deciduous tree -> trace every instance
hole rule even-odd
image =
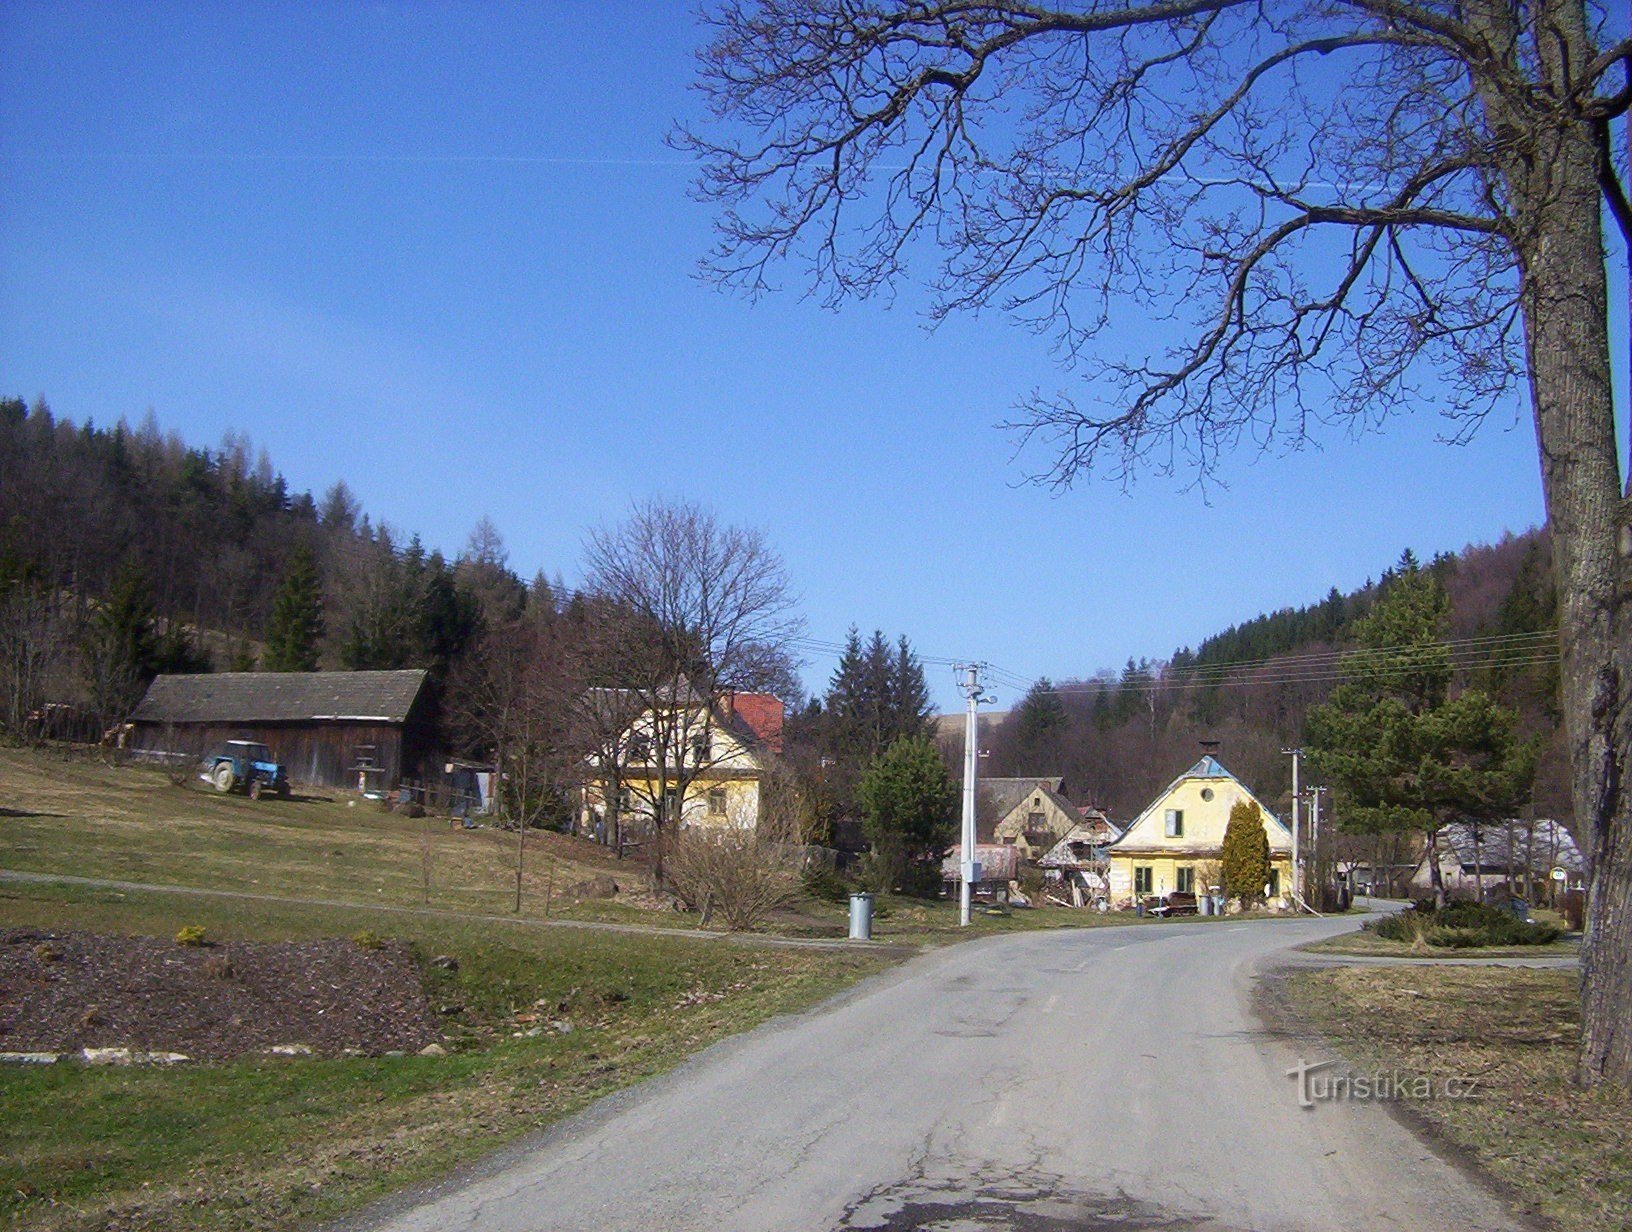
[[[700,193],[724,206],[707,271],[722,283],[761,293],[775,264],[793,258],[832,304],[890,287],[914,257],[940,246],[932,317],[993,306],[1054,337],[1089,380],[1078,395],[1042,393],[1021,404],[1013,426],[1046,451],[1040,480],[1065,485],[1097,468],[1119,478],[1183,466],[1206,478],[1236,445],[1298,444],[1324,422],[1362,428],[1432,404],[1462,437],[1517,392],[1531,401],[1559,586],[1562,688],[1576,819],[1591,859],[1590,911],[1583,953],[1581,1080],[1632,1086],[1632,497],[1616,451],[1603,214],[1632,246],[1632,216],[1614,138],[1632,104],[1632,51],[1623,7],[1578,0],[1354,0],[1263,5],[1260,0],[1086,0],[1082,3],[972,3],[967,0],[736,0],[715,10],[716,38],[701,54],[701,89],[720,123],[679,134],[677,143],[704,159]],[[1098,345],[1107,328],[1129,318],[1175,322],[1146,349]]]

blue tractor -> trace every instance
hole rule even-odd
[[[280,797],[289,798],[290,786],[285,767],[276,761],[268,747],[263,743],[241,740],[231,740],[223,743],[203,761],[200,777],[211,784],[219,792],[244,791],[253,799],[259,799],[265,792],[276,792]]]

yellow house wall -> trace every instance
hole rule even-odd
[[[1055,843],[1072,829],[1081,819],[1062,810],[1049,795],[1040,791],[1033,791],[1019,802],[995,827],[994,835],[998,842],[1011,842],[1024,859],[1040,859]],[[1034,849],[1027,841],[1025,835],[1028,817],[1031,812],[1041,812],[1044,817],[1044,825],[1054,836],[1046,848]]]

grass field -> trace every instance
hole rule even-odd
[[[516,835],[497,829],[456,830],[446,818],[413,819],[380,811],[374,802],[305,796],[289,801],[218,795],[194,778],[178,788],[162,770],[64,758],[60,753],[0,750],[0,867],[28,871],[394,905],[426,905],[481,912],[510,911],[515,897]],[[589,842],[537,831],[530,833],[523,885],[523,915],[571,908],[572,888],[609,874],[626,890],[644,885],[643,872]]]
[[[1363,1073],[1394,1072],[1425,1076],[1436,1087],[1448,1078],[1475,1080],[1474,1098],[1412,1100],[1408,1107],[1440,1137],[1471,1155],[1484,1169],[1513,1189],[1538,1215],[1563,1232],[1624,1232],[1632,1218],[1632,1102],[1624,1093],[1580,1091],[1571,1080],[1579,1032],[1578,977],[1574,970],[1424,966],[1346,967],[1294,973],[1287,981],[1296,1017],[1324,1036]]]
[[[706,1044],[790,1010],[804,1008],[887,964],[886,956],[865,950],[769,949],[713,939],[624,934],[391,915],[386,913],[59,886],[0,884],[0,924],[170,936],[184,923],[199,923],[220,940],[291,940],[353,933],[364,928],[411,942],[421,956],[451,955],[458,970],[425,969],[433,1001],[446,1015],[447,1057],[255,1058],[224,1064],[124,1070],[67,1065],[0,1068],[0,1225],[47,1229],[279,1229],[335,1215],[386,1192],[436,1174],[677,1063]],[[514,1038],[534,1014],[573,1024],[571,1033]]]

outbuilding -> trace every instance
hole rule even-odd
[[[442,769],[436,738],[435,703],[425,670],[265,672],[240,672],[158,676],[133,715],[130,748],[139,755],[175,759],[198,758],[223,740],[244,739],[266,743],[297,784],[387,792],[405,781],[436,777]]]

